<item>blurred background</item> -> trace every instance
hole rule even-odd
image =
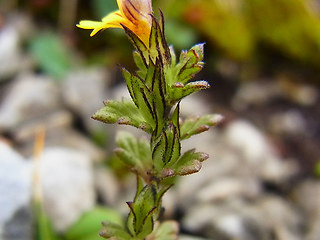
[[[184,142],[183,149],[196,148],[200,151],[208,152],[211,156],[198,174],[181,178],[174,188],[167,193],[164,200],[165,213],[162,219],[176,219],[180,225],[181,239],[250,240],[320,240],[320,115],[319,97],[320,71],[320,0],[153,0],[155,15],[159,16],[159,8],[165,13],[167,41],[174,46],[177,54],[199,42],[205,42],[205,69],[194,78],[208,80],[212,88],[185,99],[182,105],[182,115],[217,113],[224,115],[224,123],[214,129]],[[97,240],[101,221],[108,220],[120,223],[129,211],[125,203],[133,198],[135,190],[133,176],[113,155],[115,132],[121,129],[141,133],[130,128],[103,125],[90,118],[106,99],[120,99],[128,94],[117,63],[131,70],[135,69],[131,53],[133,48],[121,29],[112,29],[101,32],[91,38],[88,31],[76,28],[75,24],[83,19],[98,20],[118,7],[115,0],[0,0],[0,240],[52,239],[71,240]]]

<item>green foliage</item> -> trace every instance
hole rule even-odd
[[[320,161],[318,161],[315,166],[315,172],[316,176],[320,178]]]
[[[38,35],[34,37],[30,43],[29,49],[31,53],[37,62],[40,68],[48,74],[54,77],[59,79],[63,77],[70,71],[72,67],[72,63],[73,59],[70,57],[71,55],[69,50],[65,43],[61,39],[54,35],[50,34],[41,34],[43,35]]]
[[[215,126],[221,122],[222,120],[222,116],[217,114],[211,114],[209,115],[205,115],[201,117],[193,116],[190,117],[185,120],[181,125],[181,140],[189,138],[193,135],[201,133],[205,131],[209,130],[210,127]]]
[[[131,211],[128,218],[128,227],[131,234],[135,236],[139,239],[143,239],[152,232],[154,223],[154,219],[153,212],[157,209],[156,202],[156,190],[154,184],[147,184],[136,197],[134,202],[127,202],[128,205]]]
[[[309,62],[318,65],[320,58],[319,59],[320,49],[320,21],[318,16],[308,9],[308,3],[304,0],[294,0],[290,1],[284,0],[251,0],[246,7],[246,11],[249,21],[253,23],[253,29],[261,40],[265,43],[277,49],[281,52],[290,57],[305,62]]]
[[[112,1],[98,0],[94,0],[92,1],[92,5],[94,12],[99,16],[97,17],[102,18],[107,14],[105,13],[111,12],[117,9],[117,6],[116,1]]]
[[[86,213],[68,230],[64,236],[65,240],[102,240],[98,233],[100,229],[100,224],[102,221],[106,221],[110,224],[116,225],[120,227],[123,226],[123,220],[121,216],[117,212],[112,209],[104,207],[97,207],[90,211]]]
[[[34,218],[36,232],[35,230],[35,238],[38,240],[59,240],[56,234],[53,229],[50,221],[44,210],[43,205],[43,203],[39,200],[34,200],[33,204],[33,208],[35,219]]]
[[[159,222],[156,223],[155,228],[153,232],[146,240],[150,240],[154,239],[159,240],[176,240],[179,238],[177,237],[178,231],[178,225],[176,222],[172,221],[166,221],[160,224],[159,223]]]
[[[150,133],[152,132],[152,128],[142,115],[138,110],[136,106],[131,100],[124,99],[121,101],[110,100],[104,102],[105,106],[96,112],[92,117],[94,119],[109,124],[117,123],[120,124],[130,125],[143,130]]]
[[[100,236],[111,240],[128,240],[132,239],[130,234],[125,230],[125,228],[117,224],[110,222],[104,222],[102,223],[103,227],[99,233]]]
[[[152,168],[152,156],[149,144],[145,139],[137,139],[129,133],[125,132],[119,132],[117,136],[116,142],[118,147],[115,149],[115,153],[121,161],[125,163],[132,171],[137,172],[141,176],[146,177],[146,173]]]
[[[187,118],[184,122],[180,120],[180,101],[185,97],[200,90],[209,88],[209,84],[205,81],[192,81],[192,77],[204,67],[203,59],[204,55],[203,44],[198,44],[187,51],[182,51],[178,62],[172,47],[168,47],[164,34],[164,22],[162,14],[159,22],[152,16],[152,25],[148,47],[129,28],[123,27],[137,50],[132,55],[138,68],[136,72],[130,72],[122,67],[122,73],[132,100],[113,101],[106,101],[104,106],[92,118],[107,123],[127,124],[141,129],[150,135],[149,141],[136,138],[129,133],[121,132],[117,135],[115,154],[137,177],[137,191],[133,202],[127,202],[130,210],[127,220],[126,228],[106,221],[100,235],[105,238],[114,240],[141,239],[173,239],[177,239],[177,226],[169,222],[155,225],[160,213],[163,194],[174,184],[176,177],[197,172],[201,169],[202,162],[208,158],[208,154],[197,152],[193,149],[186,152],[181,156],[181,140],[188,138],[207,130],[222,120],[220,115],[209,115],[197,118],[193,117]]]

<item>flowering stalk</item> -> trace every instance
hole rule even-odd
[[[160,22],[152,15],[151,0],[117,0],[119,9],[103,18],[101,22],[87,21],[81,21],[77,27],[88,29],[93,29],[91,36],[105,28],[116,27],[123,28],[136,49],[133,54],[138,70],[132,73],[122,67],[122,72],[126,82],[131,99],[118,100],[109,100],[105,102],[105,106],[96,112],[93,118],[108,124],[113,123],[130,125],[139,128],[150,135],[150,142],[136,138],[130,134],[123,132],[117,135],[115,154],[137,175],[137,191],[133,202],[127,202],[130,210],[125,227],[108,222],[103,223],[103,228],[100,234],[104,238],[116,240],[141,239],[164,239],[168,240],[177,238],[177,225],[172,222],[157,223],[161,210],[161,199],[165,192],[174,184],[176,177],[191,174],[199,171],[201,167],[201,162],[208,158],[208,154],[197,152],[193,149],[181,154],[181,141],[201,132],[208,130],[210,126],[215,126],[221,119],[221,115],[208,115],[200,117],[191,117],[181,121],[179,112],[180,101],[185,97],[200,90],[209,88],[209,84],[205,81],[191,81],[192,77],[203,68],[203,44],[196,45],[188,51],[182,51],[178,62],[172,47],[168,47],[164,33],[164,20],[161,12]]]

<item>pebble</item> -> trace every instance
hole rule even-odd
[[[93,176],[92,161],[86,153],[66,148],[53,147],[44,149],[41,159],[40,176],[40,180],[43,191],[43,200],[45,209],[52,222],[54,229],[59,232],[67,230],[71,225],[75,223],[84,212],[88,211],[94,207],[95,203],[94,178]]]
[[[31,177],[32,173],[31,168],[31,164],[8,145],[0,140],[0,204],[1,208],[0,221],[0,240],[2,235],[8,240],[21,239],[30,239],[32,223],[30,215],[31,183]],[[19,230],[14,232],[17,222],[21,223]]]
[[[80,116],[88,129],[97,128],[97,121],[93,121],[91,117],[95,112],[103,106],[103,102],[108,96],[108,87],[110,80],[110,75],[105,69],[101,68],[90,68],[88,69],[83,69],[74,71],[69,74],[63,81],[61,89],[64,101],[67,106]]]
[[[19,16],[21,17],[15,16],[14,19],[10,19],[0,30],[0,81],[5,80],[11,77],[20,72],[25,71],[32,68],[33,64],[31,58],[23,54],[20,45],[23,35],[25,35],[23,29],[22,31],[22,27],[28,29],[29,29],[29,21],[25,17]],[[21,23],[24,21],[24,24]]]
[[[11,88],[6,94],[0,106],[0,131],[8,131],[13,129],[22,123],[43,116],[48,113],[59,108],[60,104],[60,96],[58,86],[48,77],[30,74],[24,74],[18,77],[12,84]]]

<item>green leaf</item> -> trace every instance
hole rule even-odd
[[[128,89],[133,100],[138,108],[140,113],[148,124],[152,126],[153,130],[155,127],[154,115],[153,98],[153,94],[142,79],[136,75],[133,74],[124,69],[123,70],[123,75],[126,80],[128,88]]]
[[[144,62],[140,54],[136,51],[133,52],[133,57],[134,61],[138,68],[138,69],[137,73],[140,78],[145,79],[146,75],[148,70],[147,67]]]
[[[35,217],[35,231],[36,239],[39,240],[58,240],[58,238],[55,232],[54,231],[51,223],[50,220],[45,212],[43,207],[43,203],[39,200],[34,199],[33,205],[33,209]]]
[[[157,58],[160,61],[161,65],[167,66],[172,63],[171,62],[171,58],[170,51],[165,38],[164,33],[164,20],[162,12],[160,10],[161,16],[161,20],[159,25],[158,21],[152,16],[153,19],[149,41],[149,51],[150,57],[153,62],[157,62]]]
[[[208,89],[210,86],[207,81],[193,81],[195,82],[191,82],[185,85],[182,83],[178,82],[173,85],[169,89],[170,94],[167,97],[167,101],[169,105],[173,105],[177,102],[181,100],[185,97],[189,95],[197,92],[201,90]]]
[[[143,62],[144,62],[145,66],[148,66],[149,54],[148,56],[149,52],[147,46],[142,42],[140,38],[135,35],[130,29],[125,26],[126,25],[121,24],[127,35],[135,47],[136,49],[139,53]]]
[[[179,227],[176,221],[166,221],[162,223],[156,222],[154,231],[145,239],[147,240],[151,239],[156,240],[177,240],[178,238]]]
[[[164,77],[163,75],[160,67],[155,68],[155,72],[152,83],[153,102],[154,114],[154,118],[156,122],[156,125],[155,134],[158,135],[160,134],[165,124],[166,118],[166,110],[167,112],[166,105],[166,101],[165,97],[166,93],[166,87]]]
[[[197,152],[193,149],[184,153],[174,164],[169,166],[170,168],[174,170],[175,175],[181,175],[179,176],[191,174],[200,171],[200,170],[202,166],[201,162],[209,158],[208,154],[203,153],[201,152]]]
[[[118,224],[117,224],[110,222],[104,222],[102,223],[103,227],[99,233],[100,236],[111,240],[131,240],[132,238],[130,234],[125,230],[125,228]]]
[[[142,239],[152,232],[153,228],[154,221],[153,216],[153,212],[158,206],[155,206],[156,198],[156,190],[154,185],[148,183],[143,189],[140,193],[136,198],[134,202],[129,202],[127,203],[131,211],[128,220],[128,228],[134,231],[134,235],[135,235]],[[131,224],[134,227],[130,227]]]
[[[132,168],[138,172],[140,176],[145,176],[152,167],[152,156],[149,144],[146,140],[142,139],[137,139],[131,134],[127,132],[119,132],[116,137],[116,141],[118,148],[115,149],[115,154],[126,164],[131,168]]]
[[[173,121],[170,121],[167,127],[156,140],[153,148],[153,155],[152,153],[153,161],[153,168],[155,172],[154,174],[161,178],[168,177],[172,175],[168,169],[165,169],[167,165],[170,165],[177,161],[180,156],[181,145],[180,144],[179,133],[178,126],[174,126]]]
[[[122,101],[118,101],[112,100],[105,102],[105,106],[99,110],[94,114],[92,118],[99,121],[109,124],[117,123],[120,124],[130,125],[140,129],[146,132],[150,133],[154,130],[145,119],[139,110],[136,106],[132,101],[127,99],[123,99]]]
[[[97,207],[92,210],[82,215],[80,219],[68,230],[64,236],[66,240],[83,240],[87,239],[96,240],[102,239],[98,234],[100,229],[100,225],[102,221],[107,221],[120,226],[123,226],[123,220],[121,215],[112,209],[104,207]]]
[[[61,39],[56,36],[52,34],[43,34],[35,37],[31,42],[29,47],[30,51],[34,58],[37,62],[40,68],[48,74],[54,77],[59,79],[65,76],[71,69],[73,64],[73,59],[69,56],[73,56],[66,45]]]
[[[183,140],[189,138],[193,135],[201,133],[208,130],[211,126],[215,126],[220,123],[223,119],[222,115],[216,114],[211,114],[200,117],[193,116],[188,118],[182,123],[180,128],[181,140]]]

